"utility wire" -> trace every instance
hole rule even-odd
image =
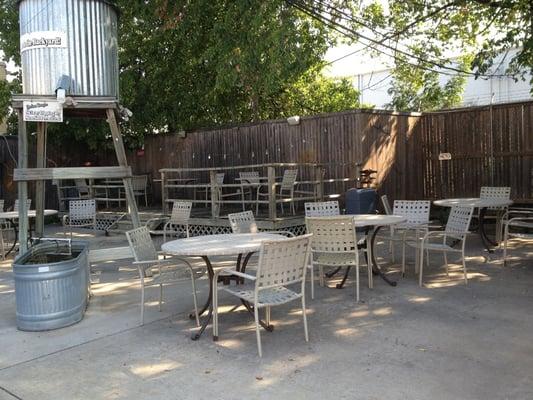
[[[289,4],[293,6],[329,27],[344,35],[346,37],[353,39],[361,38],[378,46],[387,48],[405,56],[416,59],[421,62],[427,63],[440,68],[456,72],[464,75],[468,75],[487,79],[494,76],[501,77],[507,77],[510,75],[498,74],[487,75],[485,74],[478,74],[474,73],[450,66],[413,54],[401,49],[395,48],[381,41],[371,38],[322,15],[318,13],[316,8],[310,7],[301,1],[287,0]],[[382,33],[378,32],[369,25],[354,20],[354,22],[358,23],[370,30],[375,34],[386,36]],[[379,49],[371,46],[375,50],[390,57],[397,58]],[[324,3],[320,3],[332,9],[333,8],[339,12],[343,12],[335,8]],[[409,63],[409,64],[420,68],[427,69],[417,64]],[[335,27],[348,31],[352,35],[335,28]],[[445,74],[444,72],[432,70],[435,72]]]

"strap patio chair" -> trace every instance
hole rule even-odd
[[[406,241],[406,244],[416,249],[415,268],[415,272],[419,272],[419,285],[422,286],[423,282],[423,265],[424,251],[436,251],[443,253],[446,270],[446,275],[449,276],[449,271],[447,257],[447,252],[456,253],[461,255],[465,285],[467,282],[467,272],[465,260],[465,249],[466,239],[474,208],[468,207],[453,206],[451,209],[446,226],[444,231],[428,231],[422,238],[418,238],[414,241]],[[405,258],[403,256],[402,271],[405,271]],[[430,241],[437,238],[437,241]],[[460,247],[457,246],[460,241]]]
[[[304,203],[305,217],[335,216],[340,215],[340,210],[338,201],[327,201],[323,202],[308,202]],[[315,275],[312,261],[308,266],[310,270],[311,278],[311,298],[314,299],[314,281]]]
[[[281,183],[279,185],[279,190],[275,197],[282,199],[294,199],[294,192],[298,171],[299,170],[293,169],[288,170],[284,170],[284,171]],[[258,188],[257,194],[256,213],[258,215],[259,205],[259,200],[262,198],[268,198],[268,192],[261,192],[260,188]],[[295,208],[295,204],[294,200],[290,200],[290,209],[293,215],[296,215]],[[280,202],[280,208],[282,215],[284,212],[283,202]],[[262,187],[266,187],[264,184]]]
[[[90,188],[85,179],[75,179],[75,185],[78,192],[78,198],[81,199],[87,199],[91,198],[91,193]]]
[[[218,290],[222,290],[253,306],[258,353],[262,357],[261,333],[260,331],[259,310],[265,307],[265,320],[266,326],[270,326],[271,318],[271,307],[285,304],[297,300],[301,300],[305,339],[309,342],[306,314],[305,287],[305,278],[311,244],[311,235],[305,235],[285,240],[264,242],[261,247],[259,254],[259,260],[257,272],[255,276],[229,269],[222,269],[221,272],[234,275],[245,280],[245,284],[232,286],[213,286],[213,331],[215,337],[219,336]],[[288,289],[289,285],[297,285],[293,288]]]
[[[164,242],[168,241],[167,240],[167,236],[180,236],[184,234],[187,237],[189,237],[189,223],[191,212],[192,206],[192,202],[188,201],[174,201],[173,204],[171,215],[168,221],[164,224],[163,229]]]
[[[506,266],[508,250],[508,243],[511,238],[516,238],[520,239],[533,240],[533,209],[517,209],[513,208],[508,210],[502,217],[502,225],[504,230],[503,237],[503,262]]]
[[[480,190],[480,199],[484,199],[491,200],[495,199],[500,200],[510,200],[511,188],[509,187],[495,187],[483,186]],[[501,243],[502,223],[502,218],[504,214],[508,211],[508,206],[502,207],[490,207],[486,209],[491,212],[490,217],[495,219],[496,224],[495,228],[496,236],[496,242]],[[474,217],[479,220],[479,209]],[[487,215],[484,216],[487,218]]]
[[[346,267],[347,268],[355,267],[356,280],[354,289],[356,302],[360,302],[359,277],[359,251],[365,251],[367,256],[368,281],[369,287],[373,286],[372,280],[371,251],[371,246],[367,246],[366,250],[358,241],[357,237],[354,217],[342,215],[337,217],[325,219],[318,217],[306,217],[306,222],[307,232],[313,235],[311,263],[319,267],[320,280],[320,284],[324,286],[324,274],[323,267],[338,268]]]
[[[73,232],[71,228],[76,227],[76,228],[91,227],[96,232],[96,201],[93,199],[89,199],[85,200],[73,200],[69,202],[69,213],[63,216],[63,221],[64,235],[67,236],[67,227],[70,232],[70,238],[72,239]]]
[[[199,326],[199,317],[197,304],[196,287],[196,279],[205,274],[205,269],[195,268],[185,259],[175,257],[164,259],[159,258],[165,253],[158,253],[151,238],[147,227],[143,226],[126,232],[127,239],[135,260],[133,263],[138,269],[141,286],[141,309],[140,324],[144,325],[145,288],[152,286],[159,286],[159,311],[162,311],[163,289],[164,285],[176,284],[190,279],[192,284],[193,297],[195,316],[197,325]]]
[[[255,171],[246,171],[242,172],[239,172],[239,176],[241,185],[241,189],[243,205],[243,210],[245,210],[244,200],[248,196],[252,202],[254,198],[257,198],[257,193],[253,193],[258,191],[260,186],[260,179],[259,172]]]

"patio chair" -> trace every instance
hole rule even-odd
[[[258,231],[257,225],[252,211],[243,211],[243,212],[227,214],[231,227],[233,233],[257,233]]]
[[[167,235],[178,236],[182,235],[184,232],[186,237],[189,237],[189,221],[191,213],[192,206],[192,202],[188,201],[174,201],[173,205],[170,219],[165,223],[163,228],[164,242],[168,241],[167,240]]]
[[[131,182],[133,193],[136,198],[139,197],[141,198],[144,197],[146,207],[148,206],[147,201],[147,196],[148,176],[146,175],[140,175],[136,176],[133,176]]]
[[[511,187],[493,187],[485,186],[480,188],[480,199],[485,199],[490,200],[494,199],[503,200],[510,200]],[[496,224],[495,228],[496,236],[496,240],[499,244],[501,242],[502,222],[502,217],[504,213],[508,211],[508,207],[488,207],[487,210],[492,211],[491,215],[495,220]],[[475,217],[479,220],[479,209]]]
[[[69,213],[64,215],[63,218],[64,235],[67,236],[67,227],[69,228],[71,240],[73,235],[72,228],[74,227],[78,228],[83,227],[90,227],[96,232],[96,202],[93,198],[87,200],[74,200],[69,202]]]
[[[275,195],[281,199],[294,199],[294,190],[296,182],[298,170],[285,170],[282,179],[281,183],[279,186],[279,192]],[[257,195],[256,214],[258,214],[259,205],[259,201],[261,197],[268,198],[268,193],[262,192],[258,187]],[[295,204],[294,200],[290,200],[290,209],[295,216]],[[282,214],[284,213],[283,202],[280,202],[280,209]]]
[[[162,311],[163,287],[165,285],[176,284],[191,279],[192,285],[194,307],[196,322],[199,326],[199,317],[197,304],[196,287],[196,279],[200,277],[205,273],[204,269],[194,268],[186,259],[173,257],[166,259],[160,259],[159,255],[164,253],[158,253],[154,245],[147,227],[143,226],[126,232],[127,239],[135,260],[133,264],[137,266],[141,284],[141,309],[140,324],[144,325],[145,288],[152,286],[159,286],[159,311]],[[184,266],[189,272],[189,277],[183,274]]]
[[[324,274],[323,267],[340,268],[344,267],[348,268],[355,267],[356,278],[355,287],[355,298],[358,303],[360,299],[359,280],[359,251],[364,249],[367,253],[368,281],[369,287],[372,287],[371,246],[367,246],[366,250],[357,239],[356,229],[353,217],[344,215],[329,219],[323,219],[319,217],[306,217],[306,222],[307,232],[313,235],[311,263],[319,267],[320,281],[321,285],[324,286]]]
[[[467,284],[467,273],[465,261],[465,250],[466,238],[470,224],[474,208],[468,207],[453,206],[451,209],[446,226],[444,231],[428,231],[421,239],[417,238],[414,242],[407,241],[406,244],[416,249],[415,270],[419,272],[419,285],[422,286],[423,280],[423,266],[424,250],[441,252],[443,253],[447,276],[449,275],[447,257],[448,252],[456,253],[461,255],[465,284]],[[402,271],[405,271],[405,257],[403,259]],[[430,242],[431,239],[440,239],[439,242]],[[457,249],[459,242],[462,244]]]
[[[308,202],[304,203],[305,217],[335,216],[341,215],[340,214],[339,204],[338,201],[327,201],[323,202]],[[310,270],[311,278],[311,298],[314,299],[314,279],[315,275],[314,272],[313,263],[311,262],[308,266]]]
[[[249,196],[251,200],[258,197],[256,192],[254,197],[254,190],[257,192],[260,186],[260,179],[259,172],[255,171],[247,171],[245,172],[239,172],[239,176],[242,187],[241,189],[243,205],[243,210],[245,210],[245,206],[244,204],[246,196]]]
[[[259,314],[260,308],[266,308],[265,317],[266,326],[270,326],[271,314],[271,307],[281,305],[300,299],[303,317],[305,340],[309,342],[306,314],[305,291],[305,277],[311,242],[311,235],[305,235],[281,241],[264,242],[259,253],[259,262],[256,276],[238,272],[232,269],[222,269],[224,273],[231,274],[245,279],[245,284],[232,286],[219,286],[215,284],[213,288],[213,328],[215,337],[219,337],[218,308],[218,289],[223,290],[232,295],[254,306],[253,307],[258,351],[259,357],[262,357],[262,351]],[[288,285],[298,285],[300,289],[294,288],[288,289]]]
[[[75,185],[78,192],[78,198],[81,199],[90,199],[91,195],[90,188],[87,184],[86,180],[84,179],[75,179]]]
[[[502,224],[504,228],[503,239],[503,263],[506,264],[508,248],[508,242],[511,238],[515,238],[533,240],[533,233],[530,231],[533,230],[533,209],[510,209],[502,216]]]
[[[364,214],[375,214],[377,207],[377,193],[375,189],[359,189],[351,188],[346,193],[346,214],[351,214],[355,215]]]

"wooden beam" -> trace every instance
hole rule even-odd
[[[117,121],[114,109],[110,108],[106,110],[107,116],[107,120],[111,130],[113,142],[119,165],[124,168],[129,168],[120,129]],[[132,186],[132,181],[131,177],[123,177],[124,188],[126,196],[128,209],[134,228],[137,228],[141,226],[135,197]]]
[[[116,97],[94,96],[68,96],[74,100],[74,105],[64,104],[64,110],[73,109],[100,109],[105,110],[111,108],[115,109],[118,108],[118,101]],[[49,95],[37,95],[19,94],[12,96],[12,107],[15,109],[23,109],[23,101],[31,101],[35,102],[42,101],[55,101],[57,96]]]
[[[275,173],[275,168],[271,166],[267,169],[268,173],[268,192],[269,220],[275,220],[277,216],[276,190]]]
[[[61,168],[18,168],[14,170],[14,181],[21,182],[41,180],[70,179],[94,179],[117,178],[132,177],[131,167],[63,167]]]
[[[216,179],[216,172],[215,170],[211,170],[209,171],[210,175],[210,185],[211,207],[211,214],[212,218],[218,218],[220,213],[220,203],[218,197],[218,191]]]
[[[23,181],[18,183],[19,216],[19,230],[18,234],[19,238],[19,255],[25,254],[28,250],[28,208],[26,202],[28,197],[27,182]],[[25,169],[28,165],[28,140],[27,136],[26,123],[23,118],[23,110],[17,110],[18,118],[18,166]]]
[[[35,186],[36,190],[35,197],[35,207],[36,211],[35,228],[36,237],[43,237],[44,231],[44,220],[45,198],[45,180],[37,180]],[[46,151],[47,129],[47,122],[37,122],[37,147],[36,168],[46,168]]]

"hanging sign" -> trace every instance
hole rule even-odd
[[[43,122],[63,122],[63,108],[62,104],[56,101],[23,101],[23,117],[24,121]]]
[[[451,160],[452,158],[452,157],[451,153],[440,153],[438,157],[439,161]]]
[[[20,41],[20,48],[21,52],[32,49],[41,48],[67,48],[67,38],[65,32],[57,31],[37,31],[33,32],[27,33],[21,36]]]

